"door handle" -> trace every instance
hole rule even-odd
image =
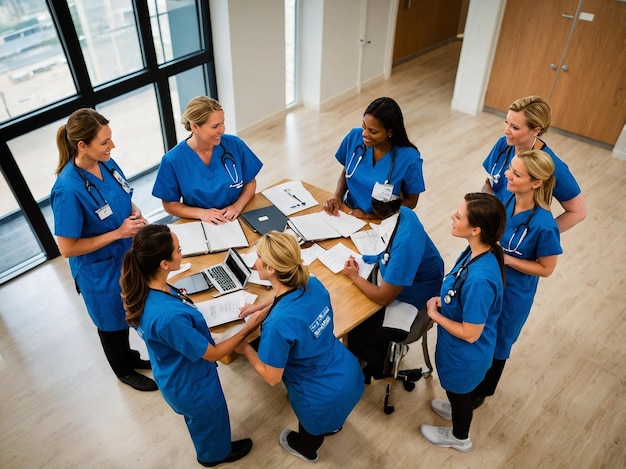
[[[556,64],[552,63],[551,65],[550,63],[550,68],[555,71],[556,71],[558,67],[557,66]]]
[[[565,72],[569,70],[569,68],[565,63],[564,66],[563,64],[561,68],[563,72],[564,70]]]

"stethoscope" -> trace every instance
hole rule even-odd
[[[467,258],[471,255],[471,248],[468,246],[462,254],[453,269],[463,260],[463,262],[456,272],[454,281],[451,287],[447,292],[443,299],[445,304],[450,304],[452,300],[460,291],[467,277],[469,270],[469,266],[478,259],[492,251],[492,248],[480,254],[467,262]]]
[[[510,253],[514,253],[520,256],[524,255],[518,250],[529,231],[529,223],[534,215],[537,208],[537,204],[535,203],[532,210],[530,214],[524,222],[518,225],[515,229],[508,242],[508,247],[501,246],[505,252]],[[511,250],[511,244],[518,232],[521,227],[523,227],[522,233],[515,247]],[[511,202],[515,197],[513,194],[509,199],[505,205],[505,209],[509,209],[508,208]]]
[[[90,183],[79,167],[73,162],[75,168],[85,184],[85,188],[88,193],[94,201],[99,208],[106,207],[108,203],[97,186]],[[103,163],[101,164],[117,182],[124,191],[129,194],[132,192],[130,185],[122,176],[116,169],[112,169]],[[101,204],[91,190],[92,186],[94,188],[102,202]]]
[[[353,176],[356,170],[360,164],[368,148],[363,144],[359,144],[355,149],[346,166],[346,173],[345,177],[349,179]],[[393,172],[395,162],[396,154],[396,146],[392,144],[392,150],[391,163],[387,179],[385,180],[384,184],[388,184],[391,179]],[[357,158],[356,162],[350,172],[350,167],[352,166],[355,156]],[[357,156],[357,153],[361,153]]]
[[[489,174],[489,178],[492,182],[493,185],[497,185],[502,173],[508,165],[510,156],[512,151],[514,147],[508,145],[505,149],[501,150],[496,159]],[[500,164],[501,157],[504,153],[504,158]]]
[[[382,265],[386,265],[389,261],[390,257],[390,253],[391,247],[400,223],[400,212],[398,212],[398,217],[395,225],[384,252],[381,261],[380,261]]]
[[[223,153],[221,157],[221,162],[225,170],[228,174],[232,182],[229,186],[229,188],[234,188],[238,189],[244,186],[243,179],[240,180],[239,177],[236,165],[236,162],[232,154],[220,143],[219,145],[222,149]],[[228,164],[229,160],[232,168],[232,173]]]

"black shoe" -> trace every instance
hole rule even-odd
[[[117,377],[120,381],[132,387],[137,390],[142,391],[155,391],[159,389],[155,381],[137,372],[133,371],[128,376]]]
[[[221,460],[212,462],[208,462],[202,461],[198,459],[198,463],[205,467],[213,467],[223,463],[233,462],[238,460],[242,458],[247,455],[250,451],[252,447],[253,443],[250,438],[234,441],[231,444],[231,453],[225,458]]]
[[[472,405],[473,409],[476,409],[481,406],[484,402],[485,401],[485,397],[475,397],[477,398],[472,398]]]
[[[138,359],[133,362],[133,368],[135,369],[150,370],[152,369],[150,361],[148,360],[147,360]]]

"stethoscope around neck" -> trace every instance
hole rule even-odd
[[[503,172],[508,164],[511,153],[514,147],[508,146],[502,150],[501,150],[496,159],[489,174],[489,178],[495,186],[498,183]],[[504,156],[502,159],[502,154]]]
[[[490,249],[478,255],[472,259],[467,260],[471,255],[471,248],[468,246],[465,251],[464,251],[455,265],[455,268],[461,261],[461,264],[455,275],[453,283],[451,287],[444,296],[443,300],[445,304],[450,304],[453,298],[458,295],[467,277],[469,270],[469,266],[474,262],[483,256],[493,251]]]
[[[74,162],[72,162],[76,170],[85,184],[85,189],[98,207],[105,207],[108,203],[104,196],[96,185],[90,183],[86,176],[83,173],[80,167]],[[126,193],[130,194],[132,190],[129,183],[125,180],[117,170],[109,168],[106,164],[97,163],[104,167]],[[102,202],[98,201],[91,189],[93,186]]]
[[[359,144],[355,149],[352,154],[346,166],[346,172],[345,176],[348,180],[353,176],[356,170],[360,164],[368,148],[363,144]],[[392,177],[395,162],[396,154],[396,146],[392,143],[392,148],[391,163],[387,179],[385,180],[384,184],[388,184]],[[357,158],[356,162],[350,171],[350,168],[354,161],[355,156]],[[358,157],[356,153],[360,153]]]
[[[221,158],[221,162],[225,170],[228,174],[230,179],[232,182],[229,186],[229,188],[234,188],[238,189],[243,187],[243,179],[240,180],[235,160],[232,154],[226,149],[221,142],[219,145],[223,152]],[[231,166],[229,169],[229,161]]]
[[[524,255],[519,250],[520,246],[529,232],[529,224],[532,218],[536,212],[537,204],[535,203],[529,215],[525,221],[521,223],[516,227],[508,241],[508,245],[506,247],[502,244],[503,251],[506,253],[514,253],[520,256]],[[522,233],[517,243],[514,248],[510,248],[513,241],[522,227],[523,227]],[[508,210],[510,203],[514,200],[515,196],[514,193],[508,200],[504,207]]]
[[[395,238],[400,222],[400,212],[398,212],[398,217],[395,225],[384,252],[380,261],[382,265],[386,265],[389,261],[390,257],[390,252],[393,241]]]

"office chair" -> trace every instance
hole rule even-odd
[[[386,378],[387,383],[383,409],[388,416],[396,410],[390,402],[391,391],[393,383],[397,380],[402,382],[405,390],[409,392],[413,391],[416,382],[423,377],[427,378],[431,377],[433,367],[432,366],[428,349],[427,334],[428,330],[433,326],[432,320],[428,317],[425,306],[420,308],[416,317],[406,338],[400,342],[390,342],[385,363],[384,373],[392,375]],[[422,350],[426,368],[424,369],[420,368],[407,370],[399,370],[400,364],[409,349],[409,345],[422,338]]]

